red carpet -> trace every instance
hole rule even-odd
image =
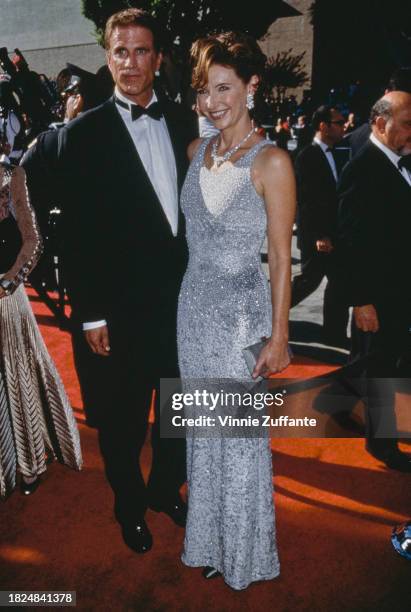
[[[75,473],[57,464],[51,465],[43,484],[31,498],[23,498],[17,490],[6,503],[0,505],[0,590],[76,590],[78,610],[160,611],[211,610],[216,611],[273,609],[282,612],[351,610],[408,611],[411,588],[411,564],[394,553],[389,540],[392,525],[411,516],[411,476],[385,470],[364,451],[362,439],[275,439],[273,444],[278,540],[282,569],[280,577],[274,581],[253,585],[245,592],[234,592],[219,579],[207,583],[199,571],[187,568],[178,560],[184,533],[167,518],[149,511],[147,519],[154,536],[154,548],[148,555],[137,556],[125,547],[112,516],[112,496],[104,480],[95,432],[80,424],[85,466],[81,473]],[[32,301],[45,340],[63,378],[80,423],[82,418],[80,396],[73,366],[69,336],[57,329],[46,308],[37,301]],[[333,368],[301,359],[286,376],[299,378],[325,373]],[[143,461],[146,470],[150,460],[150,446],[146,444]],[[302,398],[309,405],[317,391],[313,389]]]

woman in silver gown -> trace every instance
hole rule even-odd
[[[4,498],[15,488],[18,471],[22,478],[21,488],[23,493],[29,494],[35,490],[46,467],[46,454],[54,456],[70,468],[81,469],[82,461],[78,430],[64,387],[42,339],[24,289],[24,282],[41,254],[41,239],[27,193],[24,169],[0,162],[0,497]]]
[[[217,137],[194,141],[189,148],[191,163],[182,192],[182,207],[186,219],[189,260],[179,299],[178,326],[179,364],[183,381],[202,378],[252,380],[241,351],[267,335],[269,341],[258,358],[253,377],[282,371],[289,363],[288,346],[288,320],[290,293],[292,227],[295,213],[295,188],[293,171],[288,155],[258,135],[254,129],[250,112],[263,73],[265,58],[255,41],[248,36],[228,33],[196,41],[192,51],[194,66],[192,84],[196,90],[199,109],[221,131]],[[194,434],[187,438],[188,512],[183,561],[187,566],[204,567],[203,574],[207,579],[222,574],[227,584],[235,589],[244,589],[253,581],[272,579],[280,573],[275,534],[270,440],[266,438],[199,437]],[[268,255],[271,283],[271,293],[261,265],[260,252],[266,234],[268,238]]]

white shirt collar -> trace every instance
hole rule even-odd
[[[328,152],[327,149],[331,148],[325,143],[317,137],[314,137],[313,141],[318,145],[320,146],[324,153]]]
[[[323,152],[328,162],[335,180],[338,181],[338,174],[336,164],[330,147],[319,138],[314,136],[313,142],[319,146]]]
[[[130,110],[130,106],[134,103],[123,95],[116,86],[115,89],[115,96],[121,101],[127,104]],[[152,96],[150,101],[149,102],[146,106],[146,108],[158,100],[154,90],[153,91]]]
[[[371,133],[370,137],[370,141],[382,151],[397,168],[398,168],[398,161],[402,158],[393,151],[385,145],[379,141],[373,133]]]

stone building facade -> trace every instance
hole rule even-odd
[[[276,56],[278,52],[291,50],[292,55],[297,55],[305,52],[303,63],[310,80],[303,88],[292,90],[288,92],[300,98],[304,89],[310,88],[312,72],[313,46],[314,41],[313,28],[310,22],[310,10],[313,0],[287,0],[287,3],[292,6],[300,12],[302,16],[296,16],[277,19],[269,29],[267,34],[264,39],[260,41],[261,46],[265,54],[269,57]]]

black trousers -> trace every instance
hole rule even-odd
[[[360,389],[366,403],[365,421],[367,444],[369,450],[383,459],[398,447],[395,407],[395,395],[399,379],[403,377],[411,377],[411,367],[408,361],[411,347],[411,336],[408,330],[409,326],[406,319],[397,310],[388,313],[377,309],[380,325],[380,329],[377,333],[363,332],[356,327],[354,322],[352,328],[352,348],[351,357],[353,361],[362,359],[363,367],[359,373],[363,379]]]
[[[100,390],[95,396],[96,405],[92,415],[98,430],[100,448],[104,462],[106,477],[114,492],[115,502],[114,508],[116,517],[119,522],[133,521],[143,517],[148,506],[169,503],[177,497],[179,488],[186,481],[185,456],[185,440],[160,438],[159,391],[159,377],[178,378],[175,320],[166,309],[162,312],[151,313],[149,318],[137,312],[131,317],[127,317],[115,316],[108,321],[111,352],[110,357],[102,357],[91,354],[93,383]],[[140,466],[140,454],[146,438],[148,427],[148,418],[153,388],[156,389],[155,415],[156,419],[152,428],[151,439],[153,457],[150,475],[146,486]]]
[[[85,339],[81,322],[71,317],[70,322],[70,326],[74,363],[79,383],[80,389],[87,426],[95,428],[97,425],[99,412],[98,408],[104,400],[105,390],[98,384],[101,359],[97,358],[91,351]]]
[[[318,288],[324,277],[327,277],[327,283],[324,294],[323,313],[323,322],[324,334],[327,339],[331,341],[342,341],[346,340],[346,331],[349,314],[348,305],[344,303],[344,299],[342,298],[336,261],[333,253],[328,254],[318,252],[302,247],[301,252],[301,273],[293,278],[292,289],[291,307],[295,306],[306,298]]]

